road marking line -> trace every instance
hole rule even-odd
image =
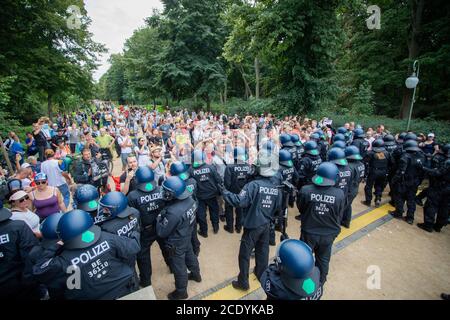
[[[388,211],[394,208],[390,204],[385,204],[376,209],[372,210],[365,214],[358,217],[351,221],[351,227],[348,229],[342,228],[341,232],[334,242],[334,246],[335,245],[344,239],[348,237],[362,229],[372,223],[380,219],[389,214]],[[228,285],[221,289],[220,289],[213,293],[202,298],[202,300],[238,300],[254,292],[260,288],[260,284],[255,275],[251,271],[249,278],[249,290],[245,291],[234,289],[231,284]]]

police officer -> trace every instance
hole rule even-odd
[[[348,128],[343,127],[339,127],[337,131],[338,134],[340,134],[344,135],[345,139],[345,141],[347,144],[350,140],[350,134],[348,130],[346,129]]]
[[[352,215],[352,207],[351,205],[356,197],[359,189],[359,185],[365,176],[365,166],[362,160],[359,150],[355,145],[352,145],[345,148],[345,155],[348,162],[348,165],[352,171],[352,181],[350,187],[350,205],[346,206],[343,217],[343,221],[351,221]]]
[[[224,180],[224,187],[228,190],[236,194],[240,193],[242,189],[247,183],[249,179],[249,175],[251,168],[247,161],[247,157],[245,149],[241,147],[236,147],[233,151],[235,163],[226,165]],[[234,219],[234,208],[229,203],[225,202],[226,224],[223,229],[230,233],[234,232],[233,225],[235,222],[235,229],[237,233],[240,233],[242,228],[242,208],[235,208],[236,215],[236,219]],[[284,151],[289,153],[288,151]]]
[[[397,194],[397,189],[396,191],[394,187],[393,180],[394,176],[397,171],[398,166],[401,157],[404,152],[403,147],[403,143],[405,142],[405,138],[408,134],[405,132],[403,132],[398,135],[397,141],[396,139],[397,145],[396,149],[392,152],[392,160],[390,174],[388,175],[388,179],[390,178],[391,183],[390,186],[390,191],[389,193],[391,197],[390,204],[395,207],[395,198]]]
[[[392,155],[392,154],[397,147],[397,144],[393,135],[389,134],[388,134],[383,137],[384,145],[386,151]]]
[[[340,227],[346,203],[346,197],[344,193],[340,188],[336,187],[339,177],[339,170],[337,166],[330,162],[324,162],[319,167],[316,174],[312,180],[313,184],[305,186],[300,190],[299,196],[299,207],[301,215],[301,233],[300,240],[304,242],[311,248],[315,255],[316,261],[316,265],[320,271],[320,282],[322,286],[326,282],[333,243],[340,231]]]
[[[342,141],[342,142],[346,143],[346,139],[344,134],[340,133],[338,133],[333,137],[332,142],[334,143],[338,141]]]
[[[396,189],[397,193],[395,200],[395,211],[389,211],[396,218],[402,218],[403,214],[403,208],[406,200],[407,205],[407,215],[405,219],[409,225],[414,223],[414,215],[416,208],[415,198],[418,187],[422,180],[424,171],[423,170],[423,166],[425,162],[425,156],[418,146],[417,141],[412,139],[406,141],[403,146],[403,148],[406,152],[401,156],[397,171],[393,179],[394,188]]]
[[[363,159],[365,158],[369,147],[369,143],[365,138],[365,134],[363,129],[359,128],[358,128],[354,130],[354,137],[352,143],[352,145],[356,146],[359,150],[359,153]]]
[[[140,286],[145,287],[151,285],[152,266],[151,262],[150,249],[152,244],[157,240],[167,264],[168,260],[165,256],[163,241],[157,236],[156,229],[156,218],[161,211],[164,205],[160,188],[156,185],[155,176],[153,170],[145,166],[138,169],[135,174],[135,178],[137,183],[137,189],[130,192],[127,197],[129,206],[138,210],[140,218],[140,238],[141,250],[137,256],[137,263],[140,275]]]
[[[102,222],[102,217],[97,216],[98,212],[98,207],[99,193],[97,189],[93,185],[87,184],[78,186],[75,192],[74,199],[76,204],[76,208],[84,211],[89,213],[94,220],[94,224],[98,224]]]
[[[197,194],[198,204],[198,210],[197,217],[200,228],[199,233],[202,237],[207,238],[208,236],[208,226],[206,216],[207,206],[209,209],[211,222],[213,226],[213,230],[215,234],[219,232],[219,207],[217,198],[220,194],[220,188],[223,184],[222,178],[219,175],[215,166],[211,165],[205,163],[206,156],[202,150],[195,150],[193,153],[193,164],[190,170],[190,176],[196,180],[198,190]]]
[[[326,137],[323,131],[322,130],[318,130],[316,133],[318,134],[320,138],[319,141],[316,141],[318,145],[318,149],[320,150],[320,156],[322,160],[322,161],[326,161],[327,156],[329,148],[329,145],[326,139]]]
[[[171,269],[174,273],[176,290],[168,294],[168,298],[171,300],[188,299],[187,287],[188,280],[193,280],[197,282],[201,282],[201,278],[199,264],[197,258],[194,254],[191,243],[192,227],[195,222],[197,209],[198,209],[196,201],[191,197],[191,193],[187,190],[185,182],[179,177],[173,176],[165,180],[162,185],[163,198],[166,202],[166,206],[157,219],[157,232],[158,236],[164,239],[166,249],[170,257]],[[187,269],[191,271],[188,276]]]
[[[258,279],[262,274],[268,265],[269,245],[270,223],[273,220],[275,212],[279,211],[281,204],[281,194],[279,188],[280,180],[278,175],[279,165],[277,156],[262,149],[258,154],[256,166],[257,170],[257,175],[254,180],[245,185],[241,192],[237,195],[224,189],[224,200],[235,207],[239,207],[244,209],[242,222],[244,230],[240,244],[239,259],[239,267],[240,271],[237,281],[232,282],[233,288],[244,290],[249,290],[249,263],[252,250],[255,248],[255,258],[256,262],[255,273]]]
[[[335,141],[332,146],[332,148],[339,148],[343,150],[345,150],[346,146],[346,143],[343,141],[337,140],[339,141]]]
[[[280,135],[280,138],[281,150],[286,150],[291,153],[292,160],[293,162],[297,162],[297,149],[295,146],[293,141],[292,140],[292,136],[286,133]]]
[[[296,134],[292,134],[291,137],[291,141],[292,141],[297,152],[296,161],[299,162],[304,153],[304,147],[301,141],[300,142],[300,137]],[[298,164],[294,162],[295,167],[299,167],[296,165]]]
[[[437,231],[435,232],[440,232],[442,228],[448,223],[449,212],[450,186],[450,154],[447,150],[447,160],[438,167],[431,169],[425,167],[423,168],[430,178],[430,186],[427,195],[427,200],[424,207],[424,223],[417,224],[418,227],[428,232]]]
[[[9,219],[12,215],[9,209],[3,207],[3,203],[0,201],[0,297],[2,300],[7,299],[39,299],[39,291],[36,283],[26,276],[26,263],[30,251],[34,246],[38,245],[38,241],[29,226],[23,221]]]
[[[375,188],[374,194],[375,196],[375,205],[377,208],[380,204],[383,191],[386,185],[386,181],[392,162],[391,157],[384,147],[384,142],[382,138],[375,140],[372,144],[372,150],[367,153],[365,160],[367,168],[367,179],[365,189],[365,201],[361,202],[365,205],[370,206],[372,199],[372,189]]]
[[[133,270],[127,262],[140,251],[139,238],[139,233],[133,231],[129,238],[121,237],[101,230],[98,226],[94,225],[92,217],[86,212],[77,209],[64,214],[59,221],[57,231],[63,243],[62,248],[59,243],[42,251],[42,256],[33,267],[33,276],[48,287],[63,293],[64,299],[81,299],[86,300],[109,299],[116,299],[133,292]]]
[[[320,300],[323,293],[323,288],[320,282],[320,271],[315,265],[315,261],[310,247],[300,240],[293,239],[289,239],[284,241],[279,245],[274,263],[270,264],[261,277],[261,286],[267,296],[267,300]]]
[[[197,184],[196,180],[189,175],[189,168],[185,163],[181,162],[173,162],[170,167],[169,172],[171,176],[177,176],[181,178],[186,184],[186,189],[192,193],[192,198],[198,202],[197,197]],[[198,257],[199,256],[201,243],[198,239],[197,232],[197,218],[192,225],[193,231],[191,241],[193,249],[194,254]]]

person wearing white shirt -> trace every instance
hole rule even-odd
[[[47,160],[41,164],[41,172],[47,175],[48,181],[48,185],[53,187],[57,187],[60,191],[63,196],[65,206],[68,207],[70,202],[70,193],[69,188],[67,182],[71,180],[70,175],[62,170],[59,165],[59,161],[53,158],[55,154],[53,150],[48,149],[44,152]]]
[[[39,238],[41,237],[40,228],[39,230],[40,224],[40,219],[38,215],[29,210],[31,205],[31,201],[27,193],[23,190],[19,190],[12,195],[9,199],[11,206],[11,211],[12,215],[10,219],[13,220],[22,220],[28,225],[35,235]]]

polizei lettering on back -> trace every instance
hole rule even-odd
[[[322,202],[332,204],[336,203],[335,202],[335,196],[321,194],[317,194],[313,193],[309,196],[311,196],[311,201]]]
[[[158,192],[156,193],[150,194],[144,195],[146,196],[141,196],[140,199],[141,203],[147,203],[153,200],[155,200],[162,199],[162,193]]]
[[[276,196],[278,195],[278,191],[280,191],[276,188],[274,188],[264,187],[260,186],[259,191],[259,193],[271,195],[276,195]]]
[[[77,265],[81,263],[81,264],[85,264],[92,260],[96,258],[110,249],[109,243],[107,241],[103,241],[103,242],[80,254],[80,256],[76,257],[71,260],[71,263],[76,266]]]
[[[195,175],[208,174],[210,173],[210,168],[201,168],[203,169],[199,169],[193,170],[193,174]]]
[[[125,225],[117,231],[117,235],[121,236],[123,235],[127,235],[131,232],[138,222],[137,218],[132,219],[129,223]]]

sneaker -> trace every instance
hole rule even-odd
[[[188,274],[188,280],[190,280],[200,283],[202,280],[202,278],[200,274],[195,274],[191,272],[191,273]]]
[[[188,296],[187,291],[180,292],[176,290],[167,295],[168,299],[171,300],[183,300],[188,298]]]
[[[206,230],[206,232],[198,231],[198,234],[204,238],[208,238],[208,234]]]
[[[425,223],[418,223],[417,226],[418,227],[423,230],[427,231],[427,232],[431,233],[433,232],[433,228],[431,228],[425,225]]]
[[[362,204],[367,206],[370,207],[371,205],[371,201],[361,201]]]
[[[249,286],[247,285],[243,285],[238,281],[232,281],[232,284],[233,288],[240,290],[246,291],[249,290]]]
[[[230,233],[234,233],[234,231],[231,227],[230,229],[227,225],[224,225],[223,228],[224,230]]]

